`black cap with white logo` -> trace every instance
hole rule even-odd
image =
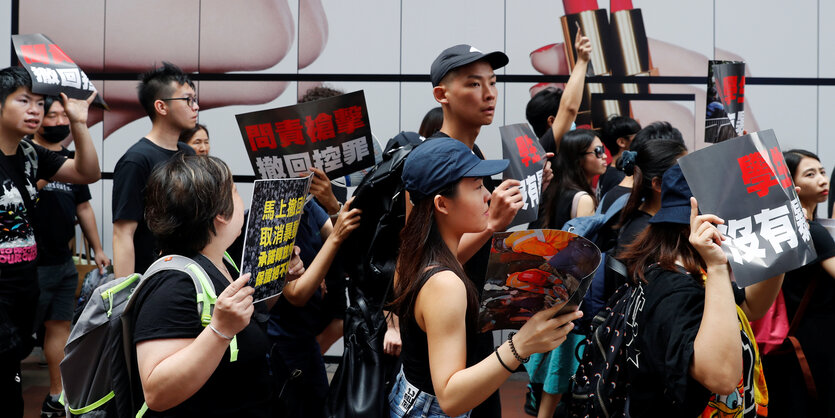
[[[509,58],[502,51],[496,51],[486,54],[475,48],[470,45],[462,44],[445,49],[433,62],[430,69],[430,78],[433,86],[438,86],[441,80],[449,71],[480,60],[484,60],[488,62],[494,70],[503,67],[509,62]]]

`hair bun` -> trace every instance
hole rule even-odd
[[[637,156],[637,152],[627,150],[623,152],[623,153],[618,164],[620,169],[626,173],[626,175],[632,176],[634,173],[635,161]]]

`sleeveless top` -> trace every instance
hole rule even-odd
[[[423,392],[435,395],[429,363],[427,334],[420,328],[414,317],[414,306],[410,307],[411,315],[405,321],[401,320],[401,338],[402,344],[401,359],[406,380]],[[467,318],[468,322],[466,331],[467,355],[466,364],[467,368],[477,362],[473,355],[476,344],[475,339],[478,334],[477,330],[469,324],[471,318]],[[430,277],[449,268],[441,266],[435,266],[421,274],[419,281],[418,293]]]

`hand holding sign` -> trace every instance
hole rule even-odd
[[[60,93],[61,100],[70,123],[81,123],[86,125],[88,114],[89,105],[95,100],[97,94],[94,90],[86,100],[78,99],[69,99],[65,93]]]
[[[728,259],[721,247],[721,243],[724,238],[714,224],[724,224],[724,220],[714,215],[709,214],[699,215],[698,203],[695,197],[690,197],[691,208],[690,225],[691,230],[689,240],[693,246],[705,262],[706,266],[719,265],[724,265],[728,263]]]
[[[360,226],[360,214],[363,212],[359,209],[350,209],[354,198],[352,198],[346,202],[340,212],[331,234],[336,244],[341,244],[350,234],[354,230]]]
[[[254,289],[246,284],[250,277],[249,272],[241,276],[224,289],[222,293],[218,296],[212,315],[211,324],[216,330],[226,336],[232,337],[241,331],[247,326],[254,311],[253,296]]]
[[[565,341],[567,335],[574,327],[573,321],[582,317],[582,311],[575,311],[554,317],[563,305],[556,305],[550,308],[540,311],[535,314],[523,325],[515,336],[514,341],[517,352],[520,356],[525,357],[535,353],[543,353],[553,350]]]
[[[489,211],[488,225],[488,229],[492,231],[502,231],[510,225],[519,210],[523,205],[523,196],[520,188],[521,182],[513,179],[509,179],[502,182],[492,193]]]
[[[339,211],[339,203],[333,192],[333,189],[330,180],[323,170],[316,167],[311,167],[309,171],[313,173],[312,182],[310,188],[310,192],[324,208],[328,214],[333,215]],[[300,176],[306,176],[310,173],[305,173]]]
[[[304,273],[306,269],[303,262],[299,256],[300,252],[300,247],[294,246],[292,255],[290,260],[288,263],[288,271],[287,275],[286,282],[289,282],[297,279]]]

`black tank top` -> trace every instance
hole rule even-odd
[[[414,318],[414,305],[410,309],[411,314],[406,320],[401,322],[401,333],[402,347],[401,358],[403,366],[403,371],[407,381],[422,391],[434,395],[434,389],[431,378],[431,373],[429,365],[427,335],[419,326]],[[468,368],[478,360],[474,358],[475,340],[478,331],[470,325],[472,321],[468,313],[467,321],[466,336],[467,347],[466,351],[467,355],[466,364]],[[429,278],[442,271],[450,269],[442,266],[435,266],[423,273],[419,281],[418,292]]]

